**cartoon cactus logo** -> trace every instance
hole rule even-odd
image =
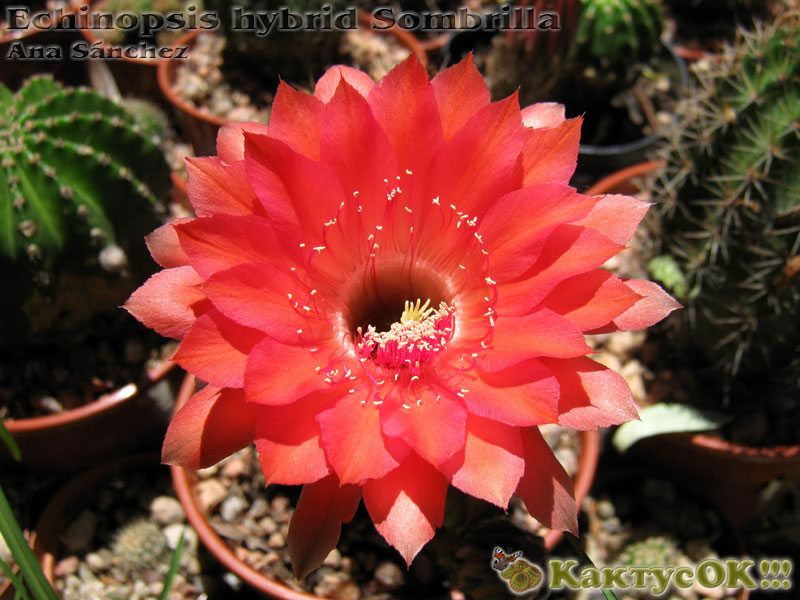
[[[500,547],[495,547],[491,564],[492,568],[496,570],[501,578],[505,580],[510,590],[516,594],[521,594],[533,590],[541,584],[543,577],[542,571],[538,566],[523,559],[520,551],[508,554]]]

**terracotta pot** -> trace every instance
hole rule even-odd
[[[172,185],[171,192],[171,201],[191,210],[192,208],[188,198],[188,193],[186,179],[173,170],[171,176]]]
[[[216,154],[216,137],[218,129],[230,121],[199,109],[189,101],[176,94],[172,88],[177,76],[179,60],[163,60],[158,68],[158,83],[163,94],[176,110],[182,127],[197,156]],[[413,51],[422,64],[427,67],[427,53],[413,34],[396,26],[386,29],[378,29],[374,30],[377,35],[392,35],[403,45]],[[175,46],[192,46],[197,36],[205,31],[197,29],[189,32],[175,42]],[[364,28],[371,28],[372,24],[379,25],[383,22],[366,13],[359,13],[359,25]]]
[[[174,488],[177,496],[183,505],[189,521],[196,530],[201,541],[216,558],[228,569],[251,586],[276,598],[288,600],[320,600],[317,596],[297,591],[264,575],[235,556],[235,554],[213,529],[206,515],[198,503],[194,493],[194,487],[198,480],[196,472],[173,466],[171,469]],[[593,483],[599,456],[600,444],[600,435],[598,431],[581,432],[581,451],[577,475],[575,479],[575,495],[579,507]],[[187,374],[181,386],[176,404],[176,411],[194,394],[195,377]],[[563,532],[551,530],[543,536],[545,547],[550,551],[559,543],[563,536]]]
[[[703,495],[719,506],[729,520],[738,526],[755,517],[761,490],[771,481],[777,479],[800,481],[800,446],[755,448],[732,443],[717,437],[705,434],[672,434],[645,439],[635,444],[636,456],[647,464],[672,475],[681,482],[689,482]]]
[[[80,474],[61,487],[45,507],[36,525],[36,534],[32,546],[46,577],[52,584],[54,580],[54,567],[58,560],[60,538],[66,525],[65,518],[70,504],[90,493],[106,480],[120,473],[136,469],[152,469],[165,468],[160,465],[160,457],[156,454],[147,454],[134,455],[104,463]]]
[[[170,361],[164,361],[157,367],[147,372],[141,382],[128,384],[86,405],[58,414],[21,419],[5,420],[4,424],[20,448],[22,459],[19,463],[13,460],[4,446],[0,449],[0,464],[12,468],[17,467],[40,472],[69,472],[92,465],[150,442],[156,443],[163,432],[165,416],[157,407],[150,393],[164,391],[154,388],[176,365]]]
[[[123,54],[120,58],[98,59],[91,60],[105,60],[117,84],[122,96],[148,99],[160,102],[162,98],[159,88],[157,76],[157,66],[163,59],[156,57],[151,58],[134,56],[130,57]],[[91,45],[98,44],[106,52],[110,52],[114,48],[120,48],[137,47],[137,43],[121,43],[113,46],[104,42],[96,35],[94,30],[87,26],[86,14],[81,20],[81,32],[86,41]],[[97,1],[91,0],[88,14],[104,12],[97,8]],[[147,45],[153,45],[149,41]]]
[[[602,179],[583,192],[587,195],[618,194],[625,194],[629,195],[637,193],[641,189],[632,180],[647,175],[656,171],[664,166],[664,161],[650,161],[636,164],[622,169]]]
[[[46,29],[29,27],[28,29],[10,31],[5,35],[0,35],[0,81],[13,91],[20,87],[26,78],[38,73],[50,73],[57,79],[69,85],[83,85],[86,81],[86,71],[84,62],[71,60],[70,55],[70,45],[82,39],[76,28],[60,29]],[[19,44],[20,49],[32,50],[34,46],[58,47],[62,59],[54,60],[31,57],[21,60],[17,58],[6,58],[7,54],[13,50],[12,44]],[[56,13],[58,24],[74,15],[87,0],[71,0],[62,13]],[[17,5],[23,7],[22,3],[10,2],[11,6]]]

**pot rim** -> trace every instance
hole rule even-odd
[[[5,35],[7,36],[0,36],[0,45],[20,41],[33,35],[42,30],[32,27],[28,27],[25,31],[15,36]],[[63,10],[61,17],[56,24],[60,23],[63,19],[75,13],[83,6],[87,3],[87,0],[67,0],[67,5]]]
[[[129,57],[122,53],[121,60],[126,63],[156,68],[164,60],[160,57]],[[100,47],[105,51],[110,50],[113,46],[105,42],[96,36],[93,29],[86,26],[81,26],[80,30],[85,40],[91,44],[100,43]],[[84,0],[92,7],[97,4],[98,0]],[[81,25],[86,25],[85,15],[81,20]]]
[[[583,193],[590,196],[612,193],[616,193],[621,184],[629,182],[633,178],[642,176],[656,171],[665,166],[665,161],[649,161],[638,163],[614,172],[600,180],[591,186]]]
[[[59,537],[64,525],[64,511],[69,503],[92,488],[96,484],[117,473],[144,466],[155,468],[161,467],[160,458],[156,453],[140,453],[115,459],[96,466],[73,477],[60,487],[44,508],[35,526],[36,537],[31,545],[48,581],[54,586],[54,569],[56,562]]]
[[[176,77],[175,73],[178,63],[172,59],[163,59],[158,64],[157,79],[162,92],[169,102],[182,111],[199,120],[221,127],[234,121],[229,120],[198,109],[194,104],[176,94],[172,86]],[[404,46],[414,53],[424,68],[427,68],[428,62],[426,50],[418,39],[410,32],[395,25],[387,29],[373,29],[371,25],[385,23],[369,14],[359,10],[359,23],[361,27],[378,35],[392,35]],[[197,36],[204,33],[214,34],[213,31],[202,29],[194,29],[184,34],[174,42],[173,46],[190,46],[194,43]]]
[[[138,395],[142,390],[159,381],[178,365],[172,361],[166,358],[154,367],[146,370],[145,375],[145,382],[141,384],[131,382],[82,406],[56,414],[18,419],[7,419],[2,422],[11,434],[52,429],[78,422],[102,413]]]

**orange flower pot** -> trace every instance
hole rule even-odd
[[[21,462],[15,462],[3,444],[0,450],[0,465],[11,468],[17,467],[39,472],[67,472],[87,467],[114,456],[118,456],[148,442],[157,443],[165,428],[164,415],[155,407],[155,402],[148,394],[152,387],[166,376],[176,365],[170,361],[165,361],[157,367],[147,372],[140,382],[128,384],[86,405],[57,414],[21,419],[8,419],[3,422],[21,450]]]

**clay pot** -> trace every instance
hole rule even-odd
[[[163,60],[158,68],[158,83],[162,93],[175,109],[180,123],[197,156],[212,155],[216,154],[216,137],[218,128],[230,122],[223,118],[200,110],[190,102],[174,92],[173,85],[177,77],[177,70],[180,63],[176,60]],[[376,35],[392,35],[403,45],[413,51],[423,66],[427,66],[427,53],[415,36],[406,30],[394,26],[387,29],[374,29]],[[189,32],[175,42],[175,46],[187,46],[191,49],[198,35],[205,31],[197,29]],[[372,23],[380,26],[382,22],[366,13],[359,13],[359,26],[372,31]]]
[[[650,161],[632,165],[615,172],[602,179],[590,187],[584,192],[586,195],[621,194],[631,195],[637,193],[641,188],[634,183],[636,178],[642,177],[654,172],[663,167],[663,161]]]
[[[705,434],[670,434],[642,440],[636,444],[636,455],[650,466],[670,474],[679,481],[691,483],[698,492],[716,504],[733,524],[739,526],[756,516],[760,493],[766,484],[775,479],[800,481],[800,446],[750,447],[732,443],[721,438]]]
[[[122,96],[148,99],[161,102],[162,98],[159,88],[157,77],[157,66],[163,60],[159,57],[127,56],[123,53],[120,58],[106,59],[90,59],[94,60],[105,60],[117,84]],[[129,47],[137,48],[137,44],[125,42],[113,46],[102,41],[87,24],[86,14],[81,21],[81,32],[86,41],[91,45],[99,44],[105,53],[111,53],[112,47],[125,49]],[[100,13],[96,1],[91,1],[88,13]],[[147,45],[153,45],[152,41]]]
[[[60,538],[67,524],[65,520],[67,511],[71,504],[90,493],[106,480],[125,471],[163,468],[160,464],[160,457],[156,454],[138,454],[104,463],[80,474],[61,487],[45,507],[36,525],[36,534],[32,546],[47,579],[53,584],[54,580],[54,569],[58,556]]]
[[[117,456],[149,442],[157,443],[164,431],[165,416],[157,407],[151,393],[165,393],[165,388],[154,388],[176,365],[170,361],[165,361],[145,374],[142,381],[128,384],[86,405],[58,414],[21,419],[5,420],[4,424],[14,438],[21,451],[21,462],[15,462],[4,446],[0,450],[0,465],[41,472],[69,472],[95,464],[112,456]],[[169,388],[166,381],[160,384]]]
[[[59,81],[75,86],[84,84],[86,79],[85,66],[84,61],[73,61],[70,57],[70,45],[82,38],[75,27],[62,29],[30,28],[23,30],[12,30],[4,35],[0,35],[0,81],[13,91],[20,87],[27,78],[38,73],[52,74]],[[33,53],[33,46],[55,47],[59,49],[61,59],[28,58],[21,60],[15,57],[6,58],[14,44],[19,44],[19,49]],[[68,19],[75,19],[74,15],[87,0],[70,0],[61,13],[57,13],[57,25]],[[25,6],[20,3],[11,2],[10,5]],[[31,10],[31,15],[38,11]]]
[[[297,591],[268,577],[240,560],[214,530],[210,524],[206,515],[198,503],[194,491],[198,478],[194,471],[172,466],[171,470],[174,489],[185,510],[188,519],[197,532],[201,541],[212,554],[228,569],[251,586],[276,598],[284,600],[320,600],[317,596]],[[581,432],[581,452],[579,462],[578,473],[575,479],[575,496],[579,506],[591,487],[593,482],[598,461],[600,446],[600,435],[598,431]],[[176,411],[194,394],[195,377],[187,374],[181,386],[176,404]],[[551,550],[562,540],[563,532],[551,530],[544,535],[544,544],[547,550]]]

